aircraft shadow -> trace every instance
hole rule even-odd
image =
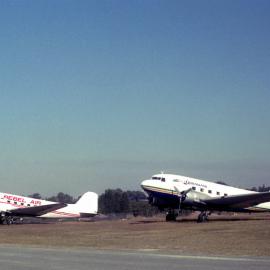
[[[165,220],[138,220],[140,221],[135,221],[128,223],[131,225],[146,224],[161,223],[165,222],[163,221]]]

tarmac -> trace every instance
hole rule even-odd
[[[63,248],[41,248],[10,245],[0,245],[0,263],[1,269],[10,270],[29,270],[33,269],[46,270],[58,270],[62,269],[69,270],[90,270],[122,270],[126,269],[133,270],[143,269],[146,270],[150,269],[161,270],[167,269],[172,270],[180,269],[191,270],[196,269],[205,270],[213,269],[218,270],[233,269],[258,270],[265,270],[270,268],[270,257],[224,257],[202,256],[162,254],[154,253],[150,250],[143,250],[131,252],[123,251],[99,250],[91,249],[87,248],[83,249],[73,248],[69,249]]]

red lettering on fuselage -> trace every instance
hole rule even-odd
[[[17,201],[15,202],[25,203],[25,201],[23,197],[14,196],[10,195],[4,195],[4,198],[11,201]]]
[[[24,197],[22,197],[10,195],[5,194],[4,196],[4,200],[5,199],[9,201],[12,201],[22,203],[26,203],[26,201]],[[35,205],[33,206],[37,206],[41,205],[41,201],[39,200],[31,199],[30,204]]]
[[[41,205],[41,201],[35,200],[31,200],[30,204],[39,205]]]

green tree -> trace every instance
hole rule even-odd
[[[56,202],[65,203],[74,203],[74,199],[71,195],[63,193],[64,192],[60,192],[55,196],[54,196],[47,198],[47,200]]]
[[[27,196],[35,199],[42,199],[41,195],[38,193],[34,193]]]
[[[130,210],[130,204],[128,196],[126,192],[122,192],[122,193],[119,204],[120,208],[120,212],[123,213],[128,213]]]
[[[258,187],[258,191],[261,192],[265,192],[270,191],[270,187],[266,187],[264,183],[263,185]]]
[[[140,191],[123,191],[120,189],[109,189],[99,196],[99,212],[104,214],[119,213],[132,213],[136,216],[137,215],[150,216],[159,212],[157,208],[149,205],[148,201],[144,193]]]

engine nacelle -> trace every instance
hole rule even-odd
[[[206,195],[192,190],[186,194],[185,199],[183,201],[184,204],[189,206],[189,205],[193,208],[201,207],[205,205],[206,204],[202,201],[210,197]]]

